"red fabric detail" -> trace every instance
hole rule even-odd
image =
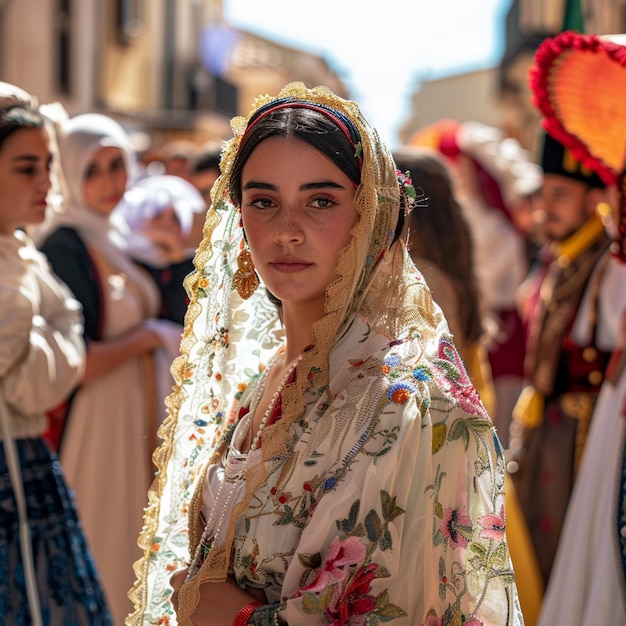
[[[619,199],[620,203],[619,212],[619,216],[618,233],[617,238],[611,248],[611,252],[617,259],[623,263],[626,263],[626,170],[619,175],[618,187],[620,191]]]
[[[280,394],[274,404],[272,412],[266,424],[266,427],[271,425],[278,421],[282,416],[282,394]],[[243,418],[249,411],[249,407],[245,406],[241,406],[239,413],[239,419]],[[287,382],[286,385],[293,383],[296,378],[296,370],[294,369],[291,373]],[[258,444],[259,448],[262,444],[262,438],[259,438]]]
[[[489,349],[488,357],[492,372],[492,376],[495,382],[499,377],[510,376],[524,378],[524,361],[526,349],[526,341],[525,330],[520,317],[516,310],[497,311],[499,332],[494,346]]]
[[[589,147],[578,137],[567,130],[559,116],[558,103],[551,100],[552,92],[550,88],[558,71],[559,61],[572,49],[593,54],[606,54],[612,62],[626,68],[626,47],[594,35],[584,35],[571,31],[566,31],[553,38],[546,39],[538,48],[535,55],[535,66],[529,71],[529,82],[533,95],[533,103],[544,116],[542,126],[549,134],[569,149],[575,159],[579,160],[583,165],[596,172],[605,183],[610,186],[617,184],[619,177],[620,199],[621,205],[617,240],[611,251],[614,256],[622,262],[626,262],[626,202],[624,190],[624,171],[616,171],[605,163],[601,156],[592,154]]]
[[[619,347],[620,348],[615,349],[612,354],[606,369],[605,376],[606,379],[611,379],[613,378],[619,364],[623,357],[623,348]]]
[[[433,149],[453,160],[457,158],[461,153],[456,137],[460,124],[457,120],[444,118],[417,131],[411,138],[408,143],[409,145],[420,146],[425,146]]]
[[[69,401],[66,401],[46,413],[48,423],[48,427],[46,431],[43,435],[44,439],[53,450],[58,453],[61,439],[65,424],[69,408]]]
[[[515,225],[511,214],[504,201],[501,191],[500,186],[497,181],[480,162],[475,159],[470,157],[475,167],[477,176],[482,194],[487,205],[492,208],[498,209],[507,219],[511,224]]]
[[[561,353],[562,366],[564,370],[557,374],[555,385],[559,387],[556,391],[561,393],[572,392],[584,392],[599,393],[602,382],[606,375],[607,365],[612,354],[595,348],[597,355],[593,361],[589,362],[583,358],[583,352],[586,346],[578,346],[572,339],[570,334],[574,319],[563,341]],[[603,379],[596,384],[589,382],[589,375],[593,372],[603,372]],[[592,341],[589,347],[594,347]],[[566,389],[561,388],[566,384]]]
[[[257,601],[253,601],[243,606],[237,615],[234,622],[233,621],[233,626],[245,626],[247,625],[252,614],[256,609],[265,605],[261,602]]]
[[[448,127],[443,126],[439,147],[440,152],[447,157],[453,159],[457,158],[461,153],[461,150],[458,144],[456,133],[458,130],[458,125],[455,129],[452,125]]]

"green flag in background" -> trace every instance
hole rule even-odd
[[[563,25],[562,31],[571,30],[581,33],[585,33],[583,14],[581,4],[581,0],[567,0],[565,10]]]

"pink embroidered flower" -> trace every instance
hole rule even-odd
[[[376,578],[376,571],[379,565],[371,564],[369,566],[360,568],[346,587],[342,590],[338,587],[326,612],[327,617],[331,620],[331,624],[339,626],[360,626],[365,624],[365,616],[376,609],[376,598],[369,594],[372,580]]]
[[[456,509],[448,508],[444,513],[441,525],[441,529],[443,536],[449,540],[453,548],[459,547],[466,548],[468,544],[468,538],[471,537],[472,529],[472,520],[467,515],[464,506]]]
[[[438,348],[438,357],[435,363],[435,376],[442,389],[452,394],[462,408],[469,414],[488,417],[479,395],[469,378],[462,360],[455,346],[451,342],[441,339]]]
[[[329,546],[327,554],[321,567],[318,576],[311,584],[304,587],[302,591],[320,592],[331,584],[343,582],[347,575],[347,570],[343,569],[345,565],[351,565],[359,563],[365,558],[366,554],[365,547],[357,537],[349,537],[342,542],[336,537]]]
[[[485,515],[478,518],[478,522],[482,529],[480,532],[480,536],[488,539],[503,540],[505,532],[505,520],[504,505],[501,505],[500,515],[490,514]]]

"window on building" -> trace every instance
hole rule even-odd
[[[116,28],[118,41],[125,45],[142,32],[144,21],[144,0],[116,0]]]
[[[199,111],[215,111],[231,117],[238,114],[238,89],[234,84],[220,76],[213,74],[198,64],[189,66],[188,77],[188,106],[190,110]]]
[[[57,0],[56,27],[56,87],[61,94],[69,94],[71,90],[71,28],[72,0]]]

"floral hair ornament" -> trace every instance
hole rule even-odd
[[[402,207],[404,210],[405,216],[410,214],[412,210],[418,206],[424,206],[420,203],[426,199],[425,193],[422,188],[418,188],[420,192],[414,188],[412,181],[410,171],[403,172],[396,168],[396,174],[401,194]]]
[[[622,262],[626,262],[626,117],[623,106],[626,95],[626,35],[593,36],[567,31],[553,38],[546,39],[537,49],[534,66],[529,73],[529,83],[534,96],[533,102],[544,117],[542,125],[548,133],[570,150],[575,159],[597,173],[607,185],[618,185],[620,196],[618,234],[612,250]]]

